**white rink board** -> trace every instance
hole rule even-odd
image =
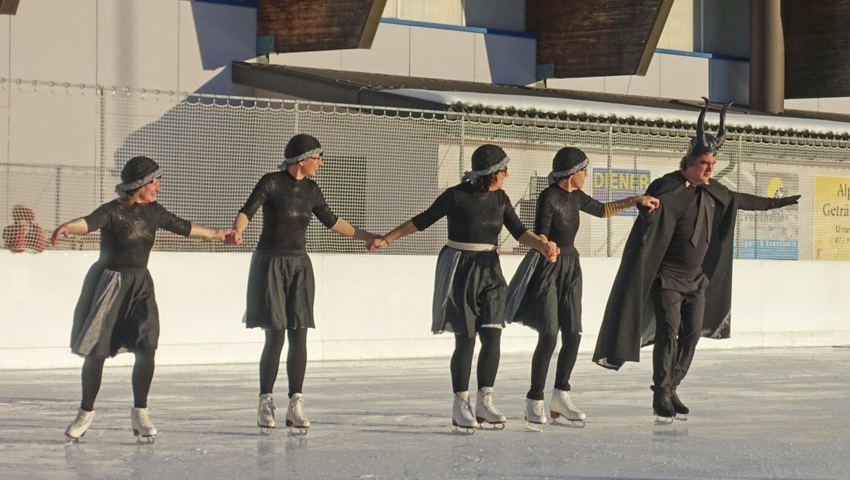
[[[430,334],[430,310],[435,256],[313,254],[312,258],[316,279],[316,326],[308,335],[310,360],[374,359],[449,356],[453,348],[451,334]],[[155,283],[161,323],[158,365],[257,362],[262,346],[262,331],[245,329],[242,320],[250,253],[178,253],[152,252],[149,266]],[[732,338],[724,341],[703,340],[699,348],[727,348],[850,345],[850,330],[843,286],[850,284],[850,262],[836,262],[736,260],[734,274]],[[73,310],[87,269],[97,259],[97,252],[47,251],[39,255],[4,252],[0,252],[0,328],[0,369],[75,367],[81,362],[67,347]],[[583,310],[584,338],[580,350],[590,353],[620,258],[583,258],[584,286]],[[531,329],[510,324],[503,333],[502,352],[531,352],[537,337]],[[521,259],[518,255],[501,256],[504,275],[509,280]],[[132,355],[118,355],[110,365],[132,364]]]

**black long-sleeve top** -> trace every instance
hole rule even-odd
[[[412,218],[412,222],[419,231],[424,230],[443,217],[447,217],[448,227],[448,239],[456,242],[473,243],[482,243],[496,245],[503,225],[507,228],[512,236],[517,239],[527,230],[517,215],[506,193],[501,189],[494,191],[483,191],[468,183],[462,183],[448,189],[438,196],[429,208]]]
[[[256,251],[271,255],[287,255],[306,252],[306,230],[313,214],[329,229],[339,220],[327,204],[320,188],[314,181],[308,178],[297,180],[284,170],[266,174],[258,182],[240,212],[245,214],[250,220],[261,206],[263,210],[263,227]]]
[[[191,223],[173,214],[157,203],[126,205],[117,199],[100,206],[85,218],[89,231],[101,230],[99,262],[109,269],[117,271],[129,271],[147,268],[150,252],[154,244],[157,230],[161,228],[183,236],[189,236],[191,229]]]
[[[580,216],[578,212],[582,211],[602,219],[604,215],[604,205],[580,189],[569,192],[555,184],[553,184],[541,192],[538,198],[535,219],[535,233],[545,235],[550,241],[554,241],[564,253],[569,249],[575,249],[574,243],[580,224]]]
[[[687,207],[678,219],[666,254],[662,263],[662,274],[669,279],[675,278],[684,283],[694,281],[702,271],[702,264],[708,250],[711,228],[701,230],[701,236],[692,243],[691,238],[695,230],[700,201],[710,202],[708,206],[708,218],[713,219],[716,206],[715,200],[700,186],[687,187]],[[768,210],[786,206],[782,199],[764,197],[738,192],[733,192],[738,210]]]

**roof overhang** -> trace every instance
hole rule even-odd
[[[688,129],[694,124],[703,102],[697,99],[685,101],[681,100],[505,85],[321,69],[314,68],[233,62],[233,82],[279,93],[286,96],[314,101],[355,105],[508,115],[546,118],[591,119],[598,123],[657,126],[677,126]],[[850,139],[850,115],[788,110],[782,115],[768,115],[733,106],[726,117],[727,128],[730,132],[739,131],[779,135],[783,133],[816,137]]]

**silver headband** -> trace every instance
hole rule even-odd
[[[121,194],[141,187],[152,181],[156,178],[161,176],[161,168],[157,168],[155,171],[138,180],[132,182],[126,183],[121,183],[116,185],[115,189],[116,193]]]
[[[558,179],[570,176],[587,167],[590,160],[586,159],[581,162],[572,168],[567,170],[553,171],[548,175],[548,182],[550,185],[556,182]]]
[[[509,161],[509,157],[505,156],[502,161],[486,169],[482,170],[474,170],[465,172],[463,176],[462,180],[467,182],[471,182],[478,178],[495,172],[504,169],[507,165]]]
[[[323,153],[323,149],[320,147],[308,151],[294,157],[285,157],[284,162],[279,165],[279,169],[284,169],[289,165],[295,164],[302,161],[307,158],[314,155]]]

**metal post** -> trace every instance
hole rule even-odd
[[[782,113],[784,109],[785,64],[784,39],[781,16],[781,0],[750,0],[750,104],[751,108],[771,113]]]
[[[612,202],[612,194],[610,181],[611,175],[611,171],[613,167],[613,127],[609,125],[608,132],[608,145],[607,164],[608,174],[607,197],[607,202]],[[612,257],[612,233],[613,229],[612,225],[613,219],[611,216],[606,219],[606,257]]]

